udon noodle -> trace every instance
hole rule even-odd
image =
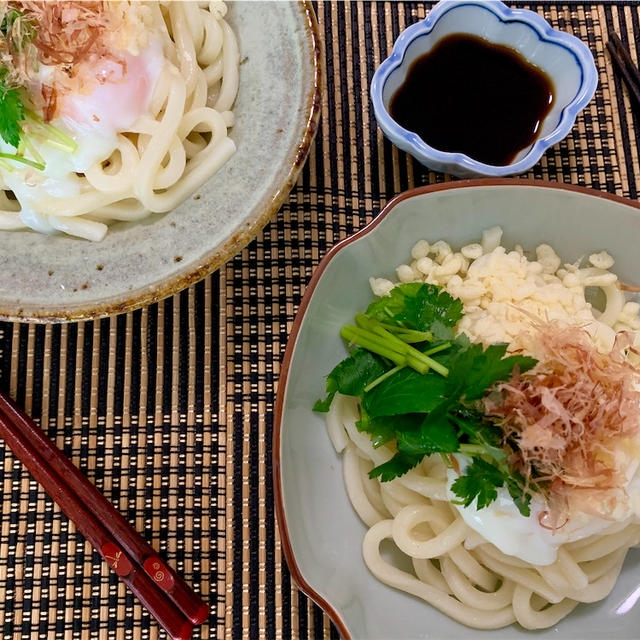
[[[560,547],[557,562],[547,566],[535,566],[502,552],[469,527],[447,498],[445,466],[439,456],[431,456],[404,476],[388,482],[368,478],[368,471],[390,459],[394,453],[387,445],[374,450],[368,435],[357,432],[356,423],[359,415],[353,398],[338,395],[334,400],[328,418],[329,431],[335,448],[343,454],[343,474],[349,499],[359,517],[369,528],[363,540],[363,558],[374,576],[385,583],[422,599],[462,624],[479,629],[497,629],[517,622],[528,630],[551,627],[572,611],[580,602],[591,603],[605,598],[614,586],[629,548],[640,543],[640,525],[614,522],[602,532]],[[392,541],[399,551],[411,559],[413,573],[398,568],[381,553],[381,544],[386,540]]]
[[[636,443],[628,491],[631,507],[623,516],[597,519],[597,528],[586,524],[581,534],[555,542],[554,562],[527,563],[516,552],[506,553],[468,522],[461,509],[452,504],[451,473],[440,454],[428,456],[404,475],[387,482],[368,477],[371,470],[391,459],[396,451],[394,442],[374,448],[370,435],[357,429],[360,411],[358,398],[336,394],[327,414],[327,431],[336,451],[342,454],[345,489],[356,513],[368,529],[362,542],[363,559],[374,576],[388,585],[422,599],[455,620],[472,628],[497,629],[516,622],[528,630],[554,626],[580,603],[593,603],[606,597],[614,587],[629,548],[640,544],[640,487]],[[632,336],[639,326],[637,303],[626,303],[609,269],[613,261],[606,253],[591,255],[591,266],[563,265],[548,244],[538,248],[538,265],[527,262],[520,250],[508,253],[499,245],[501,230],[495,229],[479,244],[469,245],[456,254],[446,243],[427,244],[424,240],[414,246],[412,264],[399,266],[397,274],[402,282],[421,281],[437,284],[462,297],[465,308],[464,329],[478,341],[517,341],[522,322],[545,315],[588,325],[592,340],[608,353],[617,330]],[[605,309],[596,317],[584,299],[587,284],[603,287],[608,295]],[[539,537],[543,534],[539,520],[521,526],[527,519],[516,513],[513,531]],[[372,278],[371,285],[377,295],[385,295],[393,285],[390,281]],[[538,283],[516,301],[509,299],[509,281],[514,292],[525,283]],[[485,295],[496,294],[491,302],[473,298],[481,283]],[[475,259],[481,260],[486,278],[483,282],[472,266]],[[495,519],[501,529],[510,523],[504,513]],[[444,268],[457,260],[458,268]],[[547,301],[538,307],[537,299]],[[406,569],[408,559],[412,570]]]
[[[187,2],[166,1],[138,3],[134,1],[117,3],[124,11],[137,11],[140,26],[148,31],[148,56],[150,73],[155,80],[147,108],[126,130],[116,130],[112,145],[107,144],[105,154],[87,166],[57,180],[57,186],[49,188],[34,169],[3,165],[0,169],[0,229],[19,229],[27,226],[43,232],[60,231],[91,240],[100,240],[106,235],[108,222],[140,220],[152,212],[166,212],[178,206],[225,164],[236,148],[227,131],[235,123],[232,109],[238,88],[239,51],[235,36],[225,17],[227,9],[223,1]],[[42,187],[32,196],[29,190],[30,182]],[[64,129],[69,120],[51,123]],[[79,148],[91,142],[86,139],[78,139]]]

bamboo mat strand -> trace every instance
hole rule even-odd
[[[211,602],[211,618],[193,634],[196,639],[213,638],[338,638],[326,615],[295,588],[284,562],[274,515],[271,469],[271,436],[280,362],[296,309],[315,266],[330,247],[368,222],[393,195],[410,187],[450,179],[424,168],[384,139],[374,121],[368,95],[372,75],[402,29],[425,16],[432,3],[406,2],[323,2],[314,3],[325,47],[326,90],[321,107],[321,124],[308,161],[287,203],[257,239],[216,273],[187,290],[150,307],[120,316],[91,322],[46,326],[0,323],[0,388],[13,396],[164,557]],[[6,639],[148,640],[166,636],[7,451],[0,444],[0,634]],[[517,3],[587,42],[599,70],[599,88],[568,137],[549,151],[527,176],[585,185],[636,199],[640,172],[637,117],[604,49],[609,29],[617,31],[637,58],[636,42],[640,41],[640,8],[637,3]]]

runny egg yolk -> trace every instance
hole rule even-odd
[[[138,117],[148,111],[151,96],[164,62],[160,43],[154,42],[138,56],[126,52],[118,55],[115,59],[105,58],[96,63],[85,63],[78,72],[91,77],[90,92],[81,92],[63,93],[58,100],[58,115],[70,129],[90,129],[109,133],[129,130]]]

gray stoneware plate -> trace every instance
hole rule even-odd
[[[59,235],[47,236],[28,231],[0,232],[0,318],[11,320],[48,321],[88,319],[130,310],[170,295],[212,272],[248,243],[275,214],[290,191],[305,160],[318,123],[322,80],[320,40],[315,16],[309,2],[229,2],[228,20],[237,33],[242,58],[239,94],[234,108],[236,123],[230,134],[238,146],[234,157],[193,197],[169,214],[155,215],[136,225],[121,223],[112,226],[104,241],[95,243]]]
[[[518,243],[529,249],[548,241],[568,262],[597,250],[608,249],[616,259],[615,271],[627,284],[640,285],[637,244],[640,237],[640,204],[586,189],[550,182],[501,179],[480,179],[419,188],[396,197],[370,225],[334,248],[322,261],[309,284],[294,323],[281,370],[276,407],[273,448],[276,507],[283,548],[292,575],[300,587],[329,614],[344,638],[384,640],[418,638],[446,639],[481,638],[502,640],[508,638],[637,639],[640,620],[640,548],[629,552],[621,575],[610,597],[599,603],[580,606],[554,628],[532,633],[514,625],[498,631],[474,631],[455,622],[422,601],[378,582],[369,572],[362,558],[361,547],[365,529],[348,501],[342,478],[342,462],[330,443],[322,415],[312,413],[311,406],[324,393],[325,375],[346,355],[338,330],[373,299],[367,279],[372,275],[395,279],[394,267],[405,262],[416,239],[445,239],[457,248],[480,237],[482,230],[498,224],[506,231],[502,243],[509,248]]]

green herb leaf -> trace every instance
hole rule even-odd
[[[514,472],[505,479],[506,485],[510,495],[514,501],[514,503],[522,515],[526,517],[530,516],[531,510],[530,511],[531,493],[524,490],[525,484],[525,480],[521,473],[517,472]]]
[[[501,429],[491,422],[480,412],[459,404],[451,414],[451,419],[459,429],[460,433],[466,435],[472,445],[480,445],[483,454],[500,464],[504,462],[507,456],[502,446],[503,433]]]
[[[327,379],[326,390],[327,394],[324,399],[318,399],[315,403],[312,410],[315,412],[327,413],[329,410],[335,396],[337,389],[334,381]]]
[[[472,462],[466,469],[465,474],[457,478],[453,483],[451,488],[454,494],[460,498],[465,507],[469,506],[477,499],[477,509],[481,509],[487,506],[497,498],[497,488],[503,486],[504,482],[504,476],[502,472],[493,465],[478,457],[474,457]]]
[[[14,23],[21,15],[17,9],[13,8],[9,8],[6,12],[0,24],[0,32],[3,36],[7,36],[11,31]]]
[[[403,312],[406,302],[406,298],[410,296],[415,296],[419,290],[424,285],[421,283],[409,283],[395,286],[388,295],[380,297],[373,302],[369,304],[365,313],[369,317],[383,322],[387,322],[399,314]]]
[[[388,296],[383,297],[370,304],[365,315],[383,322],[391,321],[407,328],[420,331],[430,331],[435,322],[444,327],[454,327],[463,315],[463,307],[461,302],[436,285],[419,283],[410,283],[395,286]]]
[[[345,395],[358,396],[362,395],[366,386],[384,373],[387,368],[378,357],[363,349],[355,349],[349,356],[338,364],[328,375],[326,387],[327,397],[323,400],[316,401],[313,411],[327,412],[336,392],[340,392]]]
[[[0,82],[0,136],[7,143],[16,148],[19,146],[22,133],[22,128],[20,123],[24,120],[24,105],[18,89],[8,89],[4,82]]]
[[[401,433],[418,428],[424,417],[419,414],[408,414],[371,418],[362,410],[362,417],[356,424],[358,430],[369,434],[371,438],[373,446],[376,448],[396,438],[396,433]]]
[[[468,401],[476,400],[484,396],[488,389],[497,382],[507,380],[511,377],[514,367],[519,367],[520,372],[524,372],[536,365],[536,360],[526,356],[505,356],[507,345],[501,344],[491,345],[483,350],[482,344],[477,343],[471,345],[466,349],[460,351],[450,364],[450,374],[448,380],[450,388]]]
[[[438,320],[432,323],[430,329],[433,336],[433,343],[436,344],[446,342],[455,342],[455,332],[453,328],[444,324]]]
[[[423,375],[418,373],[412,369],[404,368],[382,382],[364,395],[363,400],[363,405],[369,416],[374,417],[395,415],[409,413],[427,413],[431,411],[442,402],[446,389],[446,379],[433,371]]]
[[[429,284],[424,284],[417,292],[415,296],[407,296],[405,307],[394,319],[406,326],[420,330],[429,330],[435,322],[448,327],[454,327],[463,316],[463,306],[461,300],[454,298],[447,292],[439,287]]]
[[[382,482],[386,482],[403,475],[420,462],[423,456],[410,456],[403,453],[397,453],[388,461],[376,467],[369,472],[369,478],[379,477]]]
[[[459,441],[455,429],[447,417],[446,413],[436,410],[428,415],[422,422],[419,428],[413,431],[407,430],[397,433],[397,446],[399,451],[406,454],[423,456],[435,453],[452,453],[459,450]]]
[[[11,7],[6,11],[0,24],[0,34],[8,39],[13,49],[18,52],[22,51],[37,34],[35,24],[30,18],[26,17],[15,7]]]

